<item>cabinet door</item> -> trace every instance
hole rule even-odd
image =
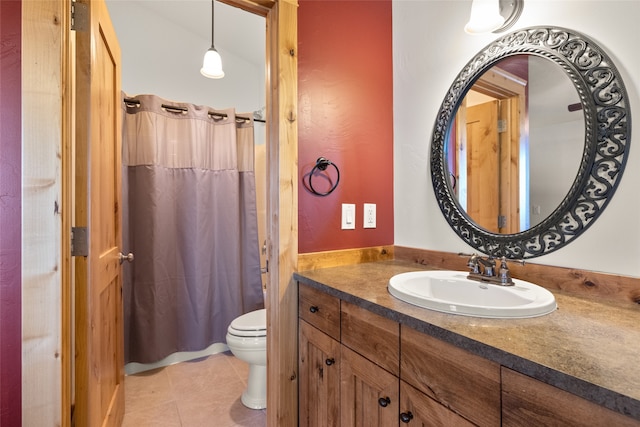
[[[387,427],[399,425],[398,378],[375,364],[346,347],[341,346],[341,384],[340,388],[341,398],[341,427],[348,427],[355,426],[362,427],[373,427],[378,426]]]
[[[400,420],[404,423],[408,423],[412,427],[449,427],[453,426],[460,427],[473,427],[473,424],[454,412],[448,409],[405,382],[401,380],[400,385]]]
[[[299,388],[299,426],[322,427],[339,426],[340,384],[340,343],[304,321],[300,319],[299,326],[299,373],[300,377]]]

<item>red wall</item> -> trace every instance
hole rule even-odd
[[[0,426],[21,426],[21,329],[21,0],[0,0],[0,245]]]
[[[298,71],[299,189],[299,252],[304,253],[393,244],[393,85],[392,46],[392,0],[376,0],[326,1],[300,0],[298,12]],[[341,175],[338,187],[326,197],[317,196],[308,190],[308,175],[320,156],[327,158],[339,167]],[[356,203],[356,230],[341,230],[341,203]],[[363,203],[375,203],[377,207],[377,229],[363,229]],[[313,187],[321,192],[327,190],[326,181],[318,176],[313,179]],[[331,166],[326,170],[331,178],[336,179]]]

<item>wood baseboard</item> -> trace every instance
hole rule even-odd
[[[372,247],[320,252],[298,254],[298,270],[303,271],[321,268],[336,267],[336,266],[394,259],[394,246],[378,246]]]

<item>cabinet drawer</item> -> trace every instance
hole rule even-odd
[[[337,298],[303,284],[299,284],[299,317],[311,324],[336,340],[340,341],[340,300]]]
[[[342,343],[393,374],[399,376],[399,324],[395,322],[352,304],[342,301],[341,313]]]
[[[500,374],[500,365],[403,325],[401,332],[401,379],[413,386],[440,403],[478,425],[485,426],[499,426],[501,417]]]
[[[530,426],[534,421],[536,425],[545,426],[639,426],[640,422],[586,400],[570,393],[524,375],[502,366],[502,384],[503,426]]]

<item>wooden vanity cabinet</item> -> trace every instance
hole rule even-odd
[[[420,391],[404,381],[400,381],[400,404],[401,412],[400,419],[405,421],[410,427],[449,427],[453,426],[460,427],[472,427],[476,425],[443,406]]]
[[[341,301],[341,353],[342,357],[341,376],[341,426],[398,426],[398,407],[399,343],[399,324],[348,302]]]
[[[444,406],[478,425],[485,426],[500,426],[501,421],[500,365],[404,325],[401,327],[401,379]]]
[[[299,320],[299,425],[313,427],[331,427],[340,425],[340,370],[341,364],[340,343],[303,320]]]
[[[299,285],[299,352],[298,356],[299,370],[299,425],[313,427],[331,427],[340,425],[340,368],[341,364],[340,343],[340,299],[334,297],[307,286]]]
[[[299,426],[323,427],[340,426],[392,427],[405,425],[438,427],[461,426],[622,426],[640,427],[639,421],[512,370],[429,335],[303,284],[299,285]]]
[[[348,302],[342,301],[341,308],[341,343],[363,356],[394,375],[399,377],[400,345],[400,323],[388,319]]]
[[[560,389],[502,366],[502,424],[509,427],[518,426],[531,426],[534,419],[536,425],[543,426],[574,427],[591,426],[614,426],[618,427],[635,426],[640,426],[640,422],[630,418]]]
[[[340,299],[320,291],[311,287],[299,284],[299,291],[298,306],[299,317],[328,335],[339,342],[340,339]]]
[[[447,395],[444,391],[430,396],[404,381],[400,381],[401,345],[399,323],[383,317],[356,305],[343,301],[310,287],[299,284],[299,426],[351,426],[382,427],[399,426],[408,423],[412,426],[460,426],[473,425],[464,418],[434,400]],[[412,366],[429,362],[430,354],[415,351],[411,354]],[[462,406],[462,400],[448,399]],[[408,351],[413,351],[414,347],[407,345]],[[468,382],[463,382],[459,387],[467,386]],[[441,389],[448,390],[449,384]]]
[[[341,426],[352,426],[373,427],[398,426],[399,402],[398,378],[384,369],[342,344],[341,349],[342,362],[340,375],[341,379],[340,391],[341,395]]]

